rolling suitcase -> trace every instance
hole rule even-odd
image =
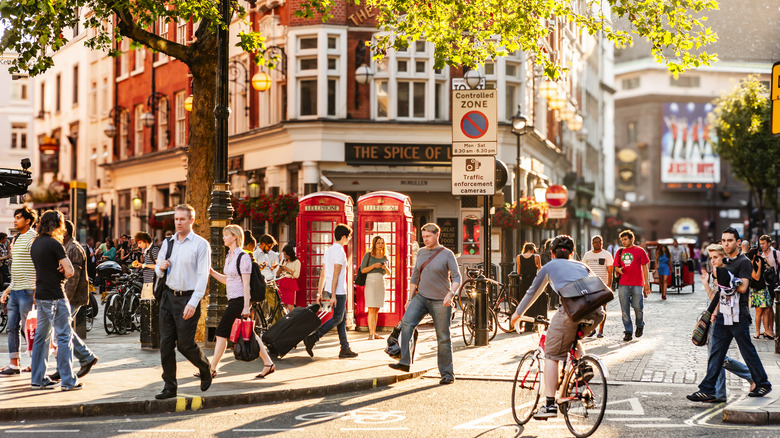
[[[319,305],[313,304],[303,308],[295,308],[288,314],[271,326],[262,336],[263,343],[267,346],[269,353],[274,356],[283,357],[307,336],[319,328],[321,324],[321,316],[317,313],[319,310]]]

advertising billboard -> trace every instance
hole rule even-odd
[[[671,187],[702,187],[701,185],[720,183],[720,160],[713,150],[712,144],[715,139],[714,129],[707,120],[707,116],[714,108],[711,103],[673,102],[663,104],[663,119],[661,149],[661,182]]]

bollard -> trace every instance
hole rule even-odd
[[[140,303],[141,322],[140,337],[142,349],[159,349],[160,345],[159,314],[159,304],[157,300],[153,298],[143,298]]]
[[[475,336],[475,346],[487,346],[489,337],[488,322],[487,283],[484,276],[482,275],[477,277],[477,284],[474,308]]]
[[[519,302],[520,300],[520,281],[521,277],[516,271],[512,271],[508,276],[509,297],[510,296],[514,298]]]

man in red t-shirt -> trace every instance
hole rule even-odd
[[[636,322],[636,338],[642,337],[644,324],[643,317],[643,299],[650,294],[650,284],[648,280],[648,267],[649,259],[644,249],[634,245],[634,234],[629,230],[624,230],[619,236],[623,247],[617,253],[614,264],[615,270],[620,276],[618,292],[622,313],[622,319],[624,326],[624,341],[632,340],[633,327],[630,315],[630,308],[633,308]]]

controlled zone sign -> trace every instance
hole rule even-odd
[[[491,156],[454,156],[452,159],[452,195],[495,195],[496,162],[495,157]]]
[[[452,94],[453,102],[453,122],[452,127],[453,155],[497,155],[497,90],[454,90]]]
[[[770,96],[771,110],[771,120],[772,134],[776,136],[780,136],[780,62],[775,62],[772,68]]]

